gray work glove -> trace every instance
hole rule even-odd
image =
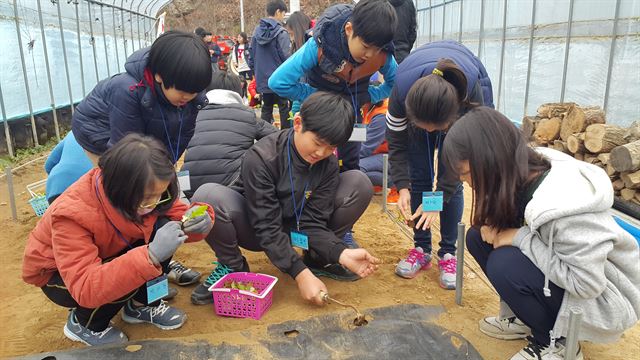
[[[159,263],[166,260],[172,256],[180,245],[188,238],[181,228],[181,223],[177,221],[172,221],[167,223],[157,230],[153,239],[148,246],[149,255],[154,264],[159,265]]]
[[[194,234],[200,234],[207,235],[210,231],[213,226],[213,222],[207,211],[204,214],[193,219],[189,219],[183,223],[183,229],[185,233]],[[184,216],[186,217],[197,207],[192,207],[186,212]]]

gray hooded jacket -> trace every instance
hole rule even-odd
[[[615,342],[624,331],[637,323],[640,312],[640,255],[637,241],[628,233],[619,227],[608,211],[613,203],[613,190],[609,179],[605,172],[596,166],[578,161],[560,152],[545,147],[537,150],[551,161],[551,170],[535,192],[525,211],[526,225],[519,230],[513,240],[513,245],[519,248],[545,275],[545,293],[549,293],[548,282],[551,281],[565,290],[563,301],[553,331],[553,337],[566,336],[570,307],[580,307],[584,312],[582,326],[579,332],[580,339],[595,342]]]

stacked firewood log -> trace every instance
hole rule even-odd
[[[583,107],[573,103],[548,103],[539,107],[536,116],[524,116],[522,130],[526,137],[536,145],[549,147],[566,153],[578,159],[598,166],[604,169],[610,177],[615,194],[623,199],[640,205],[640,121],[636,121],[627,128],[606,123],[605,112],[600,107]]]

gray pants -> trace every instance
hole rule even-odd
[[[216,217],[213,229],[207,237],[206,241],[214,251],[219,262],[237,271],[243,268],[244,260],[239,247],[252,251],[264,251],[257,239],[248,217],[247,200],[239,193],[225,186],[218,184],[210,183],[200,186],[191,200],[195,202],[204,202],[214,207]],[[341,239],[366,210],[373,194],[371,183],[365,174],[358,170],[352,170],[340,174],[340,180],[336,195],[333,213],[327,226]]]

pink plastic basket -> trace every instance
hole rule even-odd
[[[209,288],[213,295],[215,311],[217,315],[244,318],[251,318],[259,320],[262,316],[270,307],[272,303],[273,292],[272,290],[278,280],[276,277],[263,274],[246,272],[235,272],[226,275],[220,279]],[[255,294],[248,291],[225,288],[224,283],[234,281],[244,283],[251,282],[259,294]]]

